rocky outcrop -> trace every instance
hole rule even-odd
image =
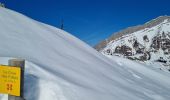
[[[159,62],[168,69],[170,70],[170,17],[168,16],[161,16],[143,25],[138,26],[125,29],[126,30],[121,31],[107,39],[107,42],[101,42],[104,44],[101,44],[97,45],[97,50],[103,54],[105,55],[109,55],[118,56],[134,60],[151,63],[158,62]],[[105,45],[106,43],[106,47]]]

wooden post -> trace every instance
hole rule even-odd
[[[24,97],[24,76],[25,64],[25,60],[21,59],[11,59],[8,61],[8,65],[11,66],[16,67],[20,67],[21,69],[21,77],[20,90],[20,97],[9,95],[8,96],[8,100],[25,100]]]

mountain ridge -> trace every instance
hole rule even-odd
[[[130,30],[128,34],[121,34],[121,36],[115,38],[109,42],[108,42],[106,47],[100,50],[101,53],[105,55],[113,55],[122,56],[129,59],[134,60],[141,61],[147,63],[153,63],[160,62],[162,66],[163,65],[165,69],[170,70],[170,28],[170,21],[169,16],[162,16],[148,22],[143,26],[140,26],[143,28],[139,28],[140,30],[134,32]]]
[[[134,32],[139,31],[145,28],[148,28],[153,27],[159,24],[165,20],[166,19],[170,20],[170,16],[164,15],[166,16],[160,16],[147,22],[142,25],[138,25],[130,27],[124,29],[114,33],[108,38],[100,42],[96,45],[93,47],[98,51],[99,51],[107,46],[107,43],[111,41],[124,35],[129,34]]]

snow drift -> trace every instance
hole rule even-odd
[[[145,66],[125,59],[114,57],[108,58],[102,55],[86,44],[73,36],[66,32],[51,26],[38,22],[18,13],[4,8],[0,8],[0,64],[7,64],[7,60],[10,58],[21,58],[26,59],[25,86],[25,91],[24,91],[26,100],[166,100],[170,99],[170,81],[169,79],[170,75],[167,73],[163,73],[159,70],[150,68]],[[0,100],[6,99],[6,95],[0,95]]]

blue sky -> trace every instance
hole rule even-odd
[[[170,15],[170,0],[0,0],[0,2],[1,2],[5,3],[6,7],[21,13],[34,19],[54,26],[59,27],[62,19],[64,20],[64,30],[65,30],[70,33],[89,44],[89,45],[93,46],[100,41],[108,37],[115,32],[116,32],[127,27],[145,23],[146,22],[152,19],[162,15]]]

